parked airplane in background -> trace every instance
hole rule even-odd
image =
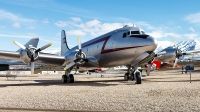
[[[31,73],[34,73],[34,65],[33,67],[35,61],[42,63],[49,64],[55,64],[64,66],[65,73],[62,77],[62,83],[74,83],[74,76],[70,73],[72,69],[89,70],[99,67],[113,67],[122,65],[126,65],[128,68],[128,70],[124,77],[128,80],[130,74],[136,80],[136,84],[141,84],[141,73],[138,69],[138,66],[149,61],[153,59],[155,55],[154,52],[157,46],[155,39],[151,36],[146,34],[143,30],[137,27],[133,26],[124,26],[123,28],[117,29],[81,44],[79,36],[78,41],[78,45],[70,49],[67,44],[65,32],[66,31],[62,30],[61,35],[61,56],[50,55],[46,54],[39,54],[40,51],[50,46],[51,43],[44,46],[38,49],[34,48],[28,48],[15,41],[13,42],[18,46],[23,49],[20,53],[14,52],[0,51],[0,55],[2,58],[6,58],[19,60],[19,56],[24,63],[31,64]]]
[[[180,57],[182,57],[184,55],[191,55],[197,53],[199,53],[200,51],[200,50],[186,51],[184,51],[184,52],[177,48],[171,46],[169,47],[168,47],[162,50],[161,52],[166,51],[166,54],[163,54],[163,56],[157,57],[154,59],[161,61],[165,63],[171,62],[175,62],[174,63],[173,69],[175,67]]]
[[[9,65],[23,65],[25,64],[21,61],[19,61],[8,59],[0,58],[0,71],[7,70],[9,70]],[[33,47],[37,47],[39,40],[39,38],[33,38],[27,42],[24,46],[28,47],[26,48]],[[15,52],[19,52],[18,53],[22,50],[20,47],[20,49]]]

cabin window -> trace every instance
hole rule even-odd
[[[124,33],[123,36],[124,39],[126,37],[126,33]]]

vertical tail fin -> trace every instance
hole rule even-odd
[[[33,38],[27,42],[24,46],[27,48],[29,48],[29,45],[31,45],[36,48],[37,48],[38,42],[39,42],[39,38]],[[19,48],[21,49],[17,50],[17,52],[19,52],[23,49]]]
[[[68,45],[67,44],[65,31],[63,29],[61,32],[61,55],[63,56],[69,49]]]

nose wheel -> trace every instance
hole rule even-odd
[[[71,70],[69,69],[67,70],[66,70],[64,75],[62,75],[62,83],[74,83],[74,78],[73,74],[69,74]]]
[[[141,73],[140,71],[136,71],[134,74],[134,77],[136,81],[135,84],[141,84],[142,80]]]
[[[129,66],[128,69],[127,73],[125,73],[124,78],[125,81],[128,81],[129,79],[133,81],[133,80],[137,81],[134,83],[138,84],[141,84],[142,82],[142,76],[140,70],[139,72],[137,65],[133,70],[132,67]]]
[[[68,75],[70,76],[64,75],[62,77],[62,83],[74,83],[74,78],[73,74]]]

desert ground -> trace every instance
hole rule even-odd
[[[181,74],[181,69],[177,69],[173,70],[169,69],[165,70],[156,70],[151,72],[150,76],[143,77],[142,84],[137,85],[134,81],[124,81],[123,74],[102,74],[105,76],[101,79],[101,73],[94,73],[90,75],[86,74],[78,74],[74,75],[75,79],[75,83],[65,84],[61,84],[61,75],[47,75],[23,76],[18,75],[15,79],[12,77],[7,78],[2,76],[0,79],[0,111],[5,111],[7,112],[15,110],[16,111],[69,111],[73,112],[92,111],[117,111],[121,112],[128,111],[126,112],[133,111],[200,111],[200,68],[195,68],[195,71],[191,72],[191,84],[190,81],[190,74]]]

